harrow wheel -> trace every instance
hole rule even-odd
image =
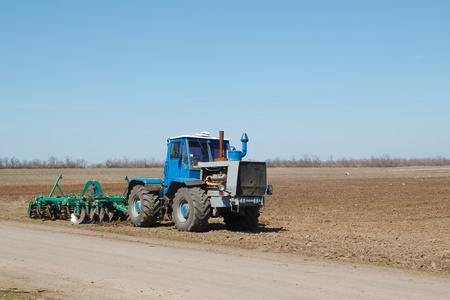
[[[75,208],[71,216],[71,221],[72,223],[77,225],[82,223],[85,221],[86,217],[86,209],[83,207],[79,208]]]

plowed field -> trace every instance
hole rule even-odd
[[[192,243],[221,245],[228,247],[259,250],[265,252],[277,252],[358,263],[366,263],[445,274],[450,274],[450,167],[423,167],[419,168],[303,169],[268,169],[269,182],[275,187],[274,195],[266,197],[266,206],[260,218],[260,227],[257,232],[249,233],[227,231],[220,218],[210,219],[210,230],[203,233],[187,233],[177,231],[172,222],[166,221],[154,228],[134,228],[126,222],[95,225],[80,225],[80,230],[112,232],[129,235],[157,237],[161,239],[187,241]],[[123,177],[162,178],[162,170],[156,169],[66,169],[62,170],[0,170],[0,219],[21,221],[29,224],[36,223],[48,225],[49,230],[53,227],[76,226],[67,221],[50,221],[30,220],[27,215],[28,203],[41,193],[48,195],[59,173],[64,174],[60,184],[64,192],[80,194],[87,180],[98,180],[102,185],[104,192],[110,195],[122,194],[126,186]]]

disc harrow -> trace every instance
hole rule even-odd
[[[87,181],[80,196],[73,194],[64,194],[58,183],[62,178],[62,174],[60,174],[53,187],[48,197],[42,194],[29,203],[28,213],[30,218],[48,220],[69,220],[75,224],[108,222],[118,220],[126,220],[128,216],[127,200],[125,196],[128,189],[128,185],[123,194],[111,196],[111,197],[104,193],[98,181]],[[53,196],[57,187],[62,196]],[[91,193],[87,195],[88,189],[91,189]],[[128,177],[124,179],[129,183]]]

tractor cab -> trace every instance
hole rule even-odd
[[[184,183],[185,182],[200,180],[200,171],[199,162],[212,162],[221,157],[226,158],[226,154],[229,149],[229,140],[223,140],[223,153],[221,153],[220,142],[219,138],[210,137],[208,132],[201,132],[203,133],[192,135],[186,135],[169,138],[164,173],[164,180],[166,187],[170,186],[172,182]]]

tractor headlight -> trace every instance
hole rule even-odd
[[[268,185],[267,188],[267,193],[268,195],[272,195],[273,191],[273,186],[272,185]]]
[[[220,192],[224,192],[225,190],[225,185],[221,183],[217,186],[217,187]]]

